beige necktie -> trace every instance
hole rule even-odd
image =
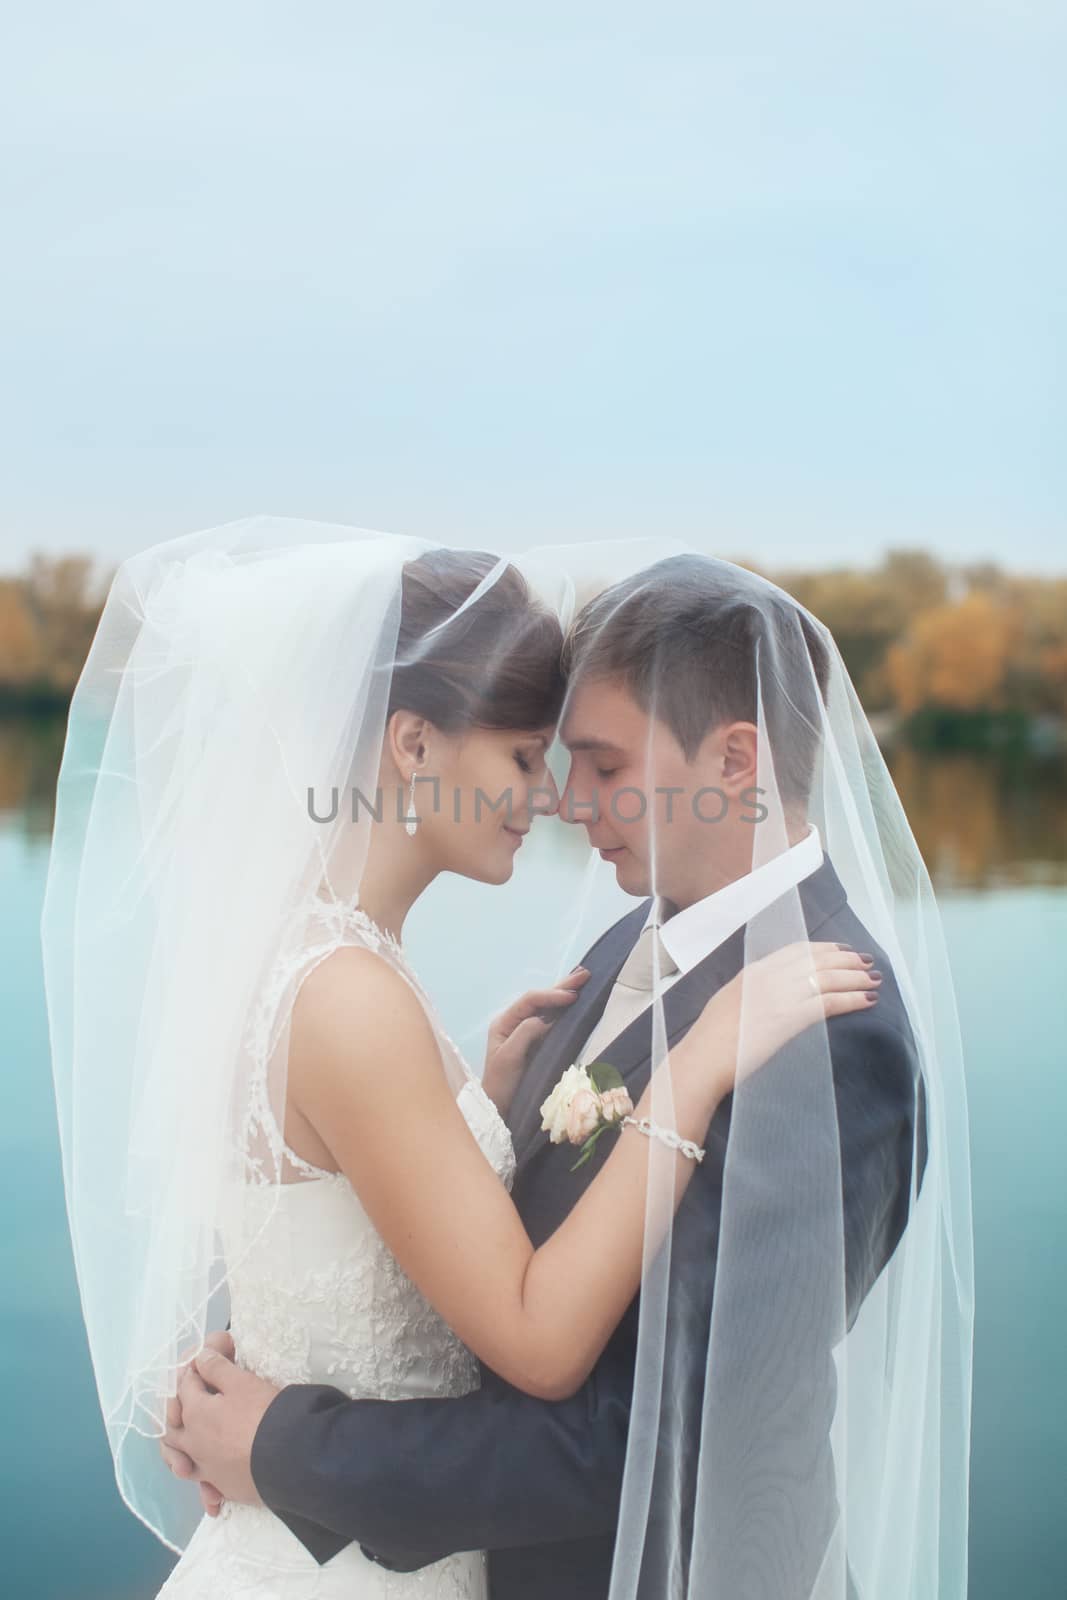
[[[677,974],[679,969],[667,952],[658,927],[649,923],[643,930],[623,966],[610,993],[605,1010],[578,1056],[578,1064],[590,1064],[603,1055],[610,1062],[612,1053],[606,1047],[638,1016],[651,1004],[653,979],[653,947],[658,947],[659,974],[664,978]]]

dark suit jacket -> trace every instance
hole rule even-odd
[[[465,1397],[400,1401],[350,1400],[330,1386],[290,1386],[269,1407],[254,1441],[251,1470],[262,1497],[322,1563],[353,1539],[384,1566],[410,1571],[457,1550],[488,1549],[493,1600],[589,1600],[607,1594],[625,1455],[638,1321],[636,1297],[591,1375],[576,1396],[555,1404],[530,1398],[482,1367],[482,1388]],[[872,951],[884,978],[876,1008],[828,1021],[840,1148],[845,1233],[845,1292],[849,1326],[903,1231],[926,1158],[925,1097],[913,1039],[890,963],[851,910],[833,866],[824,855],[822,866],[798,887],[809,936]],[[576,1001],[548,1033],[525,1073],[510,1116],[518,1162],[513,1198],[535,1247],[554,1233],[607,1156],[601,1139],[598,1156],[572,1175],[573,1148],[552,1145],[540,1131],[539,1105],[590,1033],[648,913],[646,900],[601,936],[583,960],[591,975]],[[700,1422],[704,1365],[692,1355],[695,1328],[706,1338],[714,1281],[722,1181],[731,1102],[727,1096],[708,1131],[706,1158],[694,1174],[676,1221],[672,1246],[672,1359],[689,1360],[687,1416]],[[830,1346],[836,1334],[815,1315],[810,1329],[792,1342],[799,1380],[787,1383],[788,1403],[806,1408],[799,1434],[822,1442],[798,1464],[797,1503],[790,1512],[812,1530],[813,1549],[822,1550],[837,1514],[829,1436],[835,1396]],[[713,993],[736,973],[744,956],[742,929],[665,992],[664,1015],[670,1044],[684,1035]],[[797,1151],[790,1183],[757,1182],[750,1202],[760,1210],[761,1238],[796,1237],[795,1203],[811,1153],[790,1127],[776,1143],[775,1173],[784,1149]],[[634,1021],[605,1051],[638,1100],[651,1072],[648,1013]],[[753,1279],[753,1339],[760,1339],[758,1272]],[[840,1288],[828,1283],[824,1301],[840,1305]],[[777,1063],[768,1063],[751,1083],[770,1080]],[[768,1248],[767,1273],[781,1270]]]

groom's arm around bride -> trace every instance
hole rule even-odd
[[[626,1453],[639,1304],[636,1298],[588,1380],[571,1399],[548,1403],[523,1394],[483,1368],[481,1389],[461,1398],[354,1402],[327,1386],[292,1386],[275,1399],[256,1434],[251,1466],[261,1496],[322,1561],[353,1539],[384,1565],[410,1571],[455,1550],[487,1548],[496,1596],[587,1596],[607,1591]],[[850,1322],[901,1235],[907,1214],[914,1138],[924,1153],[921,1096],[916,1128],[916,1062],[910,1030],[889,964],[854,916],[829,861],[800,887],[809,934],[873,951],[885,977],[876,1014],[836,1017],[828,1025],[840,1138],[845,1234],[846,1297]],[[674,1225],[668,1366],[674,1393],[697,1428],[702,1409],[704,1360],[714,1285],[721,1197],[730,1103],[725,1101],[708,1132],[706,1159],[696,1172]],[[750,1304],[733,1308],[754,1341],[780,1339],[781,1330],[760,1324],[760,1283],[781,1272],[804,1270],[796,1256],[805,1221],[795,1210],[812,1154],[799,1127],[767,1140],[768,1163],[745,1183],[752,1237],[762,1244],[749,1263]],[[797,1437],[825,1439],[817,1459],[803,1461],[793,1513],[809,1518],[812,1552],[823,1549],[835,1507],[828,1429],[834,1400],[830,1332],[818,1317],[791,1332],[783,1388],[787,1403],[803,1410]],[[541,1137],[521,1161],[513,1195],[535,1246],[551,1234],[600,1167],[596,1159],[572,1175],[573,1151]],[[560,1037],[554,1028],[527,1069],[536,1098],[555,1081],[577,1033],[587,1033],[646,912],[642,905],[600,939],[582,962],[592,975]],[[699,1004],[741,963],[741,931],[688,978],[672,1005]],[[791,1071],[789,1047],[761,1071],[768,1134],[773,1123],[776,1073]]]

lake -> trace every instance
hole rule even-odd
[[[958,994],[970,1089],[977,1286],[970,1600],[1063,1600],[1067,1569],[1067,1484],[1062,1437],[1067,1404],[1062,1332],[1067,1323],[1067,1208],[1062,1141],[1067,1119],[1067,796],[1062,765],[1002,765],[976,757],[934,757],[901,751],[891,758],[894,776],[939,892]],[[61,723],[0,722],[0,1213],[7,1221],[0,1235],[0,1364],[4,1385],[5,1448],[0,1503],[6,1593],[30,1600],[151,1600],[172,1558],[125,1510],[115,1489],[80,1316],[66,1227],[48,1053],[38,934]],[[430,894],[407,941],[417,967],[429,968],[431,947],[452,952],[426,976],[446,1015],[473,1015],[518,989],[489,923],[465,927],[462,941],[434,938],[443,913]],[[518,866],[529,894],[556,893],[562,876],[534,854]],[[456,1028],[471,1061],[478,1062],[477,1041]]]

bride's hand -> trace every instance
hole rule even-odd
[[[551,988],[527,992],[491,1021],[488,1033],[483,1086],[503,1116],[507,1114],[531,1049],[551,1027],[558,1014],[573,1003],[589,975],[587,969],[578,967]],[[546,1018],[544,1012],[555,1013]]]
[[[713,1070],[718,1099],[733,1091],[738,1076],[764,1064],[791,1039],[818,1021],[849,1012],[873,1009],[882,975],[870,971],[874,958],[837,943],[796,941],[750,964],[713,996],[685,1038],[687,1053],[700,1051]],[[745,1027],[741,1031],[742,1006]]]
[[[175,1449],[160,1440],[160,1451],[164,1462],[177,1477],[184,1479],[195,1478],[196,1464],[182,1451]],[[206,1334],[201,1348],[211,1349],[232,1361],[236,1359],[235,1345],[231,1333],[227,1330]],[[211,1483],[201,1478],[198,1484],[202,1506],[207,1516],[218,1517],[224,1498]],[[166,1405],[166,1422],[168,1430],[177,1430],[182,1427],[183,1419],[181,1402],[177,1395],[168,1398]],[[197,1348],[192,1347],[180,1358],[179,1383],[197,1354]]]

